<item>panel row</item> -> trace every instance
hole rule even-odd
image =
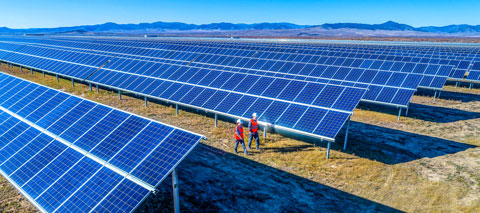
[[[214,54],[197,54],[194,52],[179,53],[169,50],[146,50],[138,48],[116,47],[104,45],[98,45],[97,49],[103,52],[125,53],[131,55],[145,56],[162,59],[180,60],[185,62],[205,64],[212,64],[247,69],[276,72],[293,75],[304,75],[308,77],[318,77],[327,79],[332,78],[335,71],[343,67],[351,69],[356,68],[375,70],[421,74],[431,76],[420,82],[420,86],[431,88],[441,89],[444,85],[439,82],[443,82],[444,77],[448,77],[452,71],[453,66],[444,66],[436,64],[411,63],[382,60],[358,59],[353,58],[335,57],[307,56],[291,54],[287,57],[278,54],[264,59],[252,57],[236,56],[225,56]],[[86,48],[84,44],[76,48]],[[429,79],[436,79],[433,84]],[[91,44],[87,47],[93,48]],[[309,58],[306,61],[302,58]],[[107,65],[108,69],[112,65]],[[463,78],[464,71],[461,75]],[[303,60],[298,59],[299,57]]]
[[[227,83],[222,80],[216,80],[221,76],[232,78],[232,73],[222,73],[217,71],[205,70],[211,74],[206,73],[197,73],[197,84],[185,84],[179,81],[163,80],[109,70],[101,69],[88,79],[92,82],[149,95],[167,100],[191,105],[237,117],[249,118],[253,112],[263,115],[275,114],[276,117],[260,116],[260,120],[276,125],[318,135],[333,139],[341,128],[348,117],[348,111],[352,111],[365,93],[364,89],[298,81],[277,79],[243,74],[242,82],[234,88],[227,88],[232,85]],[[39,64],[42,69],[62,74],[62,71],[67,69],[58,70],[46,66],[43,62],[38,62],[47,59],[18,54],[9,57],[10,61],[29,66],[33,64]],[[281,105],[296,107],[300,110],[300,114],[293,116],[286,114],[280,117],[288,108],[283,108],[278,113],[277,104],[271,105],[274,101],[283,104]],[[304,116],[308,110],[320,111],[318,119],[311,120]],[[341,113],[340,121],[336,121],[334,126],[327,128],[322,127],[331,123],[332,118],[337,118],[337,112]],[[55,61],[50,63],[56,67],[61,66],[78,65],[59,61]],[[217,102],[213,105],[198,106],[201,101],[211,100]],[[347,112],[337,111],[339,109]],[[218,99],[211,99],[218,96]],[[223,84],[227,87],[222,88]],[[292,101],[297,103],[290,103]]]
[[[437,75],[447,77],[451,73],[452,67],[457,66],[465,72],[470,62],[455,61],[451,63],[443,62],[440,64],[453,66],[442,66],[438,65],[441,61],[433,61],[429,57],[427,61],[414,61],[410,63],[402,61],[394,61],[395,58],[381,58],[369,59],[363,55],[359,58],[354,55],[348,55],[348,57],[340,56],[329,56],[293,54],[277,54],[270,52],[256,51],[241,55],[238,50],[224,51],[212,48],[207,49],[203,48],[199,50],[194,51],[195,48],[185,49],[181,47],[173,49],[154,50],[150,49],[147,50],[136,47],[132,47],[100,45],[91,44],[87,45],[80,43],[76,44],[74,43],[50,41],[49,44],[56,44],[68,45],[77,48],[81,48],[96,49],[100,51],[122,53],[126,53],[134,55],[190,61],[192,60],[198,63],[204,63],[263,70],[278,71],[288,73],[295,63],[307,64],[306,63],[326,65],[332,65],[356,68],[360,68],[390,71],[410,72],[431,75]],[[177,51],[189,51],[180,55]],[[415,67],[416,63],[420,66]],[[425,64],[430,62],[430,65]]]
[[[0,170],[37,203],[47,211],[73,212],[94,210],[103,211],[131,211],[142,201],[149,191],[91,158],[85,156],[78,150],[85,150],[112,165],[156,187],[160,182],[198,142],[203,136],[190,133],[82,99],[4,74],[0,74],[0,119]],[[31,126],[27,122],[36,124]],[[20,121],[17,117],[25,120]]]
[[[278,79],[267,77],[257,77],[245,74],[238,70],[231,69],[227,71],[223,70],[215,70],[210,67],[201,68],[191,67],[197,64],[192,64],[188,67],[184,65],[176,65],[136,60],[115,58],[103,68],[112,69],[169,80],[202,85],[223,89],[237,89],[234,91],[256,95],[263,95],[274,99],[282,86],[293,85],[292,80]],[[411,97],[406,97],[407,94],[413,94],[411,90],[416,89],[420,82],[425,82],[429,80],[428,85],[439,85],[436,79],[425,77],[422,81],[422,76],[415,74],[389,72],[359,69],[332,67],[317,66],[313,65],[309,68],[312,71],[304,76],[319,76],[319,78],[309,78],[298,75],[292,77],[293,79],[304,80],[315,82],[336,84],[346,86],[369,88],[368,93],[373,93],[364,97],[368,100],[377,102],[397,105],[406,106]],[[50,63],[60,64],[52,67],[62,74],[75,77],[82,78],[88,75],[87,72],[83,72],[86,68],[81,68],[79,72],[72,71],[62,72],[66,69],[56,69],[59,67],[63,68],[67,65],[58,61],[46,62],[47,59],[38,59],[28,56],[16,56],[12,55],[6,60],[28,62],[26,65],[37,67],[40,69],[52,69]],[[262,73],[258,72],[252,72],[253,74],[284,78],[289,76],[275,74],[266,72]],[[246,87],[251,86],[256,89],[270,85],[270,87],[256,92],[252,91],[243,91]],[[95,75],[104,77],[106,71],[102,70],[88,79],[97,82]],[[79,65],[74,64],[70,70],[78,70]],[[381,89],[384,93],[383,98],[377,98]],[[273,96],[270,91],[277,92]],[[76,54],[70,54],[67,56],[71,57]],[[333,107],[331,106],[320,105],[324,107]],[[337,108],[344,110],[352,110],[350,109]],[[127,88],[132,91],[135,88]],[[60,60],[67,58],[56,58]],[[290,91],[287,87],[285,91]],[[264,92],[264,94],[259,94],[259,92]],[[33,63],[29,60],[35,60]],[[138,85],[133,83],[129,85]],[[301,89],[294,92],[302,91]],[[92,70],[95,68],[87,68]],[[282,99],[282,96],[277,97]]]
[[[475,62],[472,67],[470,71],[469,72],[467,79],[467,80],[471,81],[480,82],[480,62]]]

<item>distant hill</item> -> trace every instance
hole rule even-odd
[[[0,27],[0,33],[7,34],[37,33],[55,33],[79,31],[86,32],[142,32],[140,31],[149,32],[154,32],[169,31],[173,30],[178,31],[184,31],[201,30],[210,31],[215,30],[219,31],[234,30],[260,30],[267,29],[265,30],[288,29],[299,29],[309,27],[306,25],[299,25],[288,23],[262,23],[248,24],[218,23],[205,24],[199,25],[176,22],[157,22],[151,23],[129,24],[120,24],[109,22],[97,25],[89,25],[68,27],[48,28],[13,29],[4,27]]]
[[[370,24],[350,23],[346,23],[328,24],[324,24],[319,27],[321,27],[327,29],[338,29],[345,28],[352,29],[373,30],[399,30],[403,31],[410,30],[408,31],[413,31],[417,30],[413,27],[405,24],[401,24],[391,21],[390,21],[380,24]]]
[[[339,23],[316,25],[298,25],[290,23],[272,23],[238,24],[221,22],[223,23],[200,24],[202,25],[180,23],[182,22],[160,22],[133,24],[119,24],[110,22],[102,24],[66,27],[50,28],[13,29],[4,27],[0,27],[0,34],[46,33],[72,33],[76,32],[81,33],[98,33],[102,32],[117,33],[150,33],[169,32],[173,31],[177,32],[188,31],[240,31],[277,30],[300,30],[305,29],[306,31],[310,29],[335,30],[344,29],[379,31],[404,31],[430,33],[437,33],[452,34],[457,33],[480,34],[480,25],[452,25],[439,27],[435,26],[420,27],[416,28],[409,25],[398,23],[391,21],[380,24],[344,23]]]
[[[438,27],[431,26],[427,27],[423,27],[417,28],[419,31],[428,32],[434,32],[453,33],[473,33],[480,32],[480,25],[474,25],[476,26],[470,25],[448,25],[450,26]]]

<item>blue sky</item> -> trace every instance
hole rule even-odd
[[[127,23],[134,23],[164,21],[174,21],[198,24],[217,22],[250,23],[269,22],[289,22],[299,24],[317,24],[342,22],[373,23],[380,23],[390,20],[415,26],[424,26],[433,25],[437,26],[453,24],[469,24],[476,25],[480,24],[480,0],[411,0],[385,1],[363,0],[358,1],[350,0],[319,0],[275,1],[253,0],[218,1],[184,0],[139,0],[133,1],[119,0],[115,1],[111,0],[0,0],[0,26],[13,28],[50,27],[98,24],[106,22]]]

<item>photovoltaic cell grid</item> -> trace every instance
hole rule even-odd
[[[287,45],[278,43],[270,47],[267,51],[288,52],[299,52],[305,54],[310,54],[328,56],[336,58],[343,57],[351,59],[363,59],[384,60],[398,62],[409,62],[433,64],[446,65],[453,65],[454,69],[450,73],[449,78],[454,79],[463,79],[464,75],[470,64],[475,58],[476,52],[473,56],[467,55],[470,57],[457,57],[458,54],[454,52],[447,52],[442,54],[438,54],[437,49],[428,49],[427,51],[423,50],[424,47],[419,46],[420,50],[413,51],[413,50],[392,49],[393,45],[373,45],[377,48],[372,49],[372,45],[356,45],[362,47],[354,48],[335,48],[330,46],[333,44],[315,44],[301,45],[293,43]],[[220,42],[204,42],[184,41],[180,42],[166,41],[163,43],[175,43],[185,45],[208,45],[211,47],[216,45],[228,48],[237,48],[245,46],[252,46],[252,44],[239,45],[238,43],[231,43],[224,41],[223,44],[216,44]],[[480,48],[476,48],[477,53]],[[261,52],[256,55],[262,55]],[[341,44],[343,46],[348,44]],[[307,57],[306,59],[311,59]]]
[[[409,57],[402,57],[405,55],[405,51],[401,51],[397,53],[373,51],[368,51],[367,47],[360,48],[356,50],[335,49],[329,48],[323,48],[320,52],[317,48],[316,52],[314,48],[319,46],[319,44],[311,44],[304,46],[306,49],[293,49],[292,46],[296,48],[297,44],[290,44],[283,47],[278,47],[282,44],[278,44],[268,49],[267,53],[275,51],[280,52],[299,52],[306,55],[301,60],[308,60],[315,59],[315,56],[323,56],[322,61],[335,61],[337,58],[336,64],[341,58],[356,59],[363,59],[382,60],[398,62],[407,62],[422,63],[446,65],[454,65],[455,69],[450,72],[450,78],[462,79],[464,74],[470,63],[470,61],[457,59],[451,59],[450,56],[455,53],[437,56],[437,58],[433,55],[429,55],[417,53],[411,53]],[[231,44],[219,44],[212,42],[196,42],[195,45],[201,45],[207,43],[210,47],[218,45],[227,48],[231,48],[235,45],[238,49],[238,45]],[[258,51],[257,56],[266,58],[270,55],[262,54],[262,50]],[[386,49],[390,46],[381,46],[381,47]],[[245,46],[252,46],[250,43]],[[172,41],[168,41],[167,43],[172,43]],[[183,42],[177,42],[185,45]],[[188,43],[193,44],[190,42],[185,42]],[[227,41],[222,43],[228,43]],[[311,57],[313,53],[314,57]],[[467,60],[473,60],[472,58]],[[344,61],[348,63],[348,60]]]
[[[278,73],[269,73],[272,72],[280,72],[280,75],[287,74],[292,75],[296,78],[305,79],[312,77],[319,78],[314,80],[318,82],[327,82],[331,80],[332,83],[346,85],[352,84],[350,80],[340,78],[347,76],[335,75],[336,71],[342,68],[345,70],[357,69],[353,71],[363,71],[367,69],[378,71],[386,71],[399,72],[424,75],[421,80],[418,86],[437,90],[441,90],[454,66],[432,64],[397,62],[384,60],[385,58],[378,60],[349,57],[351,58],[333,56],[329,57],[321,57],[317,55],[288,54],[284,53],[275,55],[268,51],[256,51],[254,55],[246,57],[251,51],[239,55],[238,51],[221,52],[217,51],[212,53],[213,48],[196,51],[188,50],[189,55],[185,54],[185,50],[182,46],[166,50],[175,53],[179,53],[184,57],[183,61],[186,62],[190,61],[188,65],[202,67],[203,64],[209,64],[218,65],[216,69],[222,69],[220,66],[225,66],[223,69],[229,69],[227,66],[231,66],[242,69],[252,69],[262,71],[269,71],[262,73],[272,75],[279,75]],[[129,53],[123,57],[136,56],[132,58],[145,56],[152,57],[156,55],[162,55],[162,60],[166,54],[172,60],[178,60],[178,54],[169,54],[159,53],[160,49],[150,49],[138,47],[126,46],[112,46],[101,43],[96,45],[92,44],[87,45],[83,43],[61,42],[64,45],[69,45],[76,48],[86,48],[106,50],[117,53]],[[402,81],[401,77],[408,77],[405,75],[397,75],[395,80]],[[410,79],[402,78],[407,82],[412,82],[413,76],[408,76]],[[58,41],[48,41],[47,44],[58,44]],[[388,85],[374,85],[384,87],[395,86],[387,84]],[[383,102],[383,100],[374,100],[369,101]],[[316,65],[314,72],[310,70]],[[386,102],[388,104],[402,104]],[[191,56],[185,59],[184,55]],[[411,93],[406,91],[401,91],[404,93]],[[385,90],[392,90],[392,88],[388,88]],[[369,97],[376,97],[371,94]],[[247,62],[243,59],[249,59]],[[204,53],[209,50],[210,52]]]
[[[127,72],[103,68],[92,74],[87,80],[93,83],[129,91],[155,98],[188,106],[236,118],[248,119],[254,112],[258,113],[260,121],[269,124],[279,129],[284,128],[298,133],[333,141],[336,136],[360,100],[364,95],[367,89],[285,79],[281,79],[236,73],[215,71],[211,69],[193,69],[175,66],[168,68],[157,67],[159,72],[156,78],[138,73],[145,70],[133,68],[132,62],[138,63],[138,61],[127,60],[122,62],[133,72]],[[86,74],[77,70],[78,66],[93,69],[94,66],[79,65],[77,61],[69,62],[57,59],[53,60],[31,55],[37,51],[39,55],[52,54],[61,59],[65,57],[72,57],[83,60],[90,60],[81,54],[62,54],[57,50],[37,50],[28,46],[20,51],[29,53],[23,53],[13,52],[2,60],[64,75],[73,75],[77,77],[82,77]],[[318,118],[310,120],[308,112],[317,111]],[[118,59],[113,57],[111,64],[115,64]],[[296,113],[290,113],[292,109],[296,109]],[[237,79],[230,83],[229,79]],[[323,127],[329,124],[329,128]]]
[[[435,67],[427,69],[430,72],[425,72],[426,64],[418,64],[423,70],[415,67],[416,63],[408,63],[401,61],[395,62],[384,60],[389,58],[370,59],[365,55],[361,58],[337,56],[326,56],[301,54],[285,53],[275,55],[271,49],[261,51],[256,49],[252,56],[252,51],[245,50],[229,51],[222,46],[221,51],[212,47],[207,49],[203,48],[195,50],[191,48],[185,49],[185,47],[175,46],[165,50],[165,46],[145,48],[134,46],[114,46],[102,43],[95,45],[94,43],[90,44],[70,42],[60,42],[64,45],[79,48],[85,48],[107,50],[117,53],[127,53],[130,55],[139,56],[158,57],[158,55],[166,55],[157,53],[153,50],[164,50],[177,52],[182,54],[188,52],[191,57],[183,59],[189,61],[197,63],[214,63],[219,65],[234,66],[241,68],[256,69],[272,71],[281,71],[292,74],[297,74],[298,68],[302,68],[305,63],[309,63],[325,65],[342,66],[353,68],[373,69],[385,71],[392,71],[411,72],[415,69],[415,73],[420,74],[429,75],[435,77],[448,77],[453,66],[428,65]],[[421,82],[421,86],[429,88],[438,88],[438,80],[434,80],[436,84],[429,81],[432,78],[427,78]],[[58,45],[58,41],[49,41],[41,42],[44,43]],[[243,64],[241,60],[247,58],[252,59]],[[171,60],[173,54],[166,54]],[[127,43],[123,45],[133,45]],[[232,63],[238,62],[236,65]],[[391,60],[395,59],[392,56]],[[218,45],[220,47],[221,41]]]
[[[350,66],[354,67],[361,64],[378,65],[377,69],[387,70],[383,67],[389,67],[389,64],[395,62],[394,68],[401,69],[406,62],[419,63],[424,63],[432,65],[452,65],[451,68],[445,76],[445,69],[440,69],[438,73],[428,74],[429,75],[438,75],[444,77],[449,77],[457,79],[462,79],[470,63],[466,61],[440,59],[430,58],[433,56],[426,56],[414,55],[417,57],[396,57],[393,55],[379,55],[375,52],[371,53],[354,54],[345,52],[319,51],[311,51],[303,49],[292,49],[292,46],[285,46],[285,48],[268,48],[258,49],[258,45],[253,42],[242,47],[251,47],[252,49],[244,49],[238,50],[239,45],[228,44],[228,42],[198,42],[194,45],[208,45],[207,48],[199,48],[195,46],[187,46],[189,42],[178,44],[172,47],[172,41],[167,41],[158,40],[149,43],[138,41],[125,41],[91,40],[78,39],[74,41],[89,42],[94,42],[102,44],[111,43],[125,47],[151,48],[169,50],[183,51],[221,55],[228,56],[246,56],[246,55],[260,59],[273,59],[280,58],[283,60],[288,60],[294,62],[310,62],[318,64]],[[64,41],[62,45],[72,45],[76,47],[87,46],[90,48],[95,48],[94,43],[88,45]],[[421,86],[428,88],[435,88],[435,85],[432,86],[428,80],[422,81]],[[363,59],[378,60],[374,63],[363,63]],[[135,54],[152,54],[148,51],[140,51]],[[41,43],[55,44],[56,41],[45,41]],[[414,68],[410,65],[406,64],[406,68]],[[169,45],[157,45],[162,42]],[[122,49],[117,49],[116,52],[122,52]],[[275,55],[275,51],[283,55]],[[293,53],[295,51],[294,56],[287,53]],[[131,51],[127,49],[123,48],[124,51]],[[231,62],[227,58],[225,61]],[[361,65],[365,68],[370,68],[365,66]],[[315,44],[310,46],[316,47]],[[384,65],[380,66],[382,62]],[[252,56],[252,50],[254,51]]]
[[[220,45],[217,39],[213,40],[197,38],[195,39],[162,39],[164,40],[155,39],[156,42],[161,42],[169,44],[194,45],[199,46],[207,46],[216,45],[226,47],[230,47],[235,46],[238,50],[246,46],[267,47],[272,51],[290,52],[294,48],[299,52],[303,53],[315,51],[329,51],[329,54],[339,56],[353,53],[372,54],[372,59],[377,58],[400,57],[410,57],[402,59],[405,61],[413,61],[417,62],[421,60],[425,61],[425,64],[430,62],[424,60],[434,59],[445,59],[470,60],[478,56],[480,52],[480,48],[471,46],[454,47],[450,46],[433,46],[429,45],[425,46],[420,43],[412,45],[412,43],[399,45],[401,43],[385,42],[382,44],[368,44],[364,42],[355,44],[349,43],[335,43],[336,41],[325,43],[312,42],[308,41],[302,42],[294,42],[288,41],[276,42],[265,40],[251,40],[247,41],[237,40],[228,40],[224,39]],[[115,44],[125,42],[132,42],[131,39],[116,40],[109,42]],[[145,42],[145,40],[136,40],[137,43]],[[79,38],[76,40],[83,40]]]
[[[128,212],[134,210],[143,200],[174,168],[195,146],[204,136],[185,131],[83,99],[5,74],[0,75],[0,173],[6,178],[43,212],[85,212],[89,211],[110,212]]]
[[[469,72],[467,79],[467,80],[475,82],[480,82],[480,62],[475,62],[472,66],[470,71]]]
[[[353,68],[333,66],[328,67],[326,66],[310,64],[299,62],[291,62],[273,61],[275,63],[268,63],[272,61],[267,61],[252,60],[253,62],[246,63],[241,69],[245,69],[248,65],[259,65],[265,67],[263,72],[258,72],[252,69],[253,73],[274,77],[281,77],[293,79],[307,80],[315,82],[328,83],[351,86],[366,88],[370,89],[364,99],[378,102],[405,106],[409,100],[408,94],[413,94],[420,82],[423,76],[416,73],[396,73],[385,71],[369,70],[358,68]],[[198,59],[198,56],[196,60],[189,65],[195,67],[212,69],[214,68],[203,66],[200,62],[207,62]],[[130,70],[129,66],[125,68],[117,66],[114,61],[106,66],[107,69],[112,67],[125,71]],[[224,67],[216,66],[215,69],[224,71],[225,70],[239,72],[245,72],[245,71]],[[155,74],[155,70],[151,70],[152,73],[145,72],[145,74]],[[278,68],[280,72],[275,72],[271,70]],[[138,62],[137,66],[142,67],[142,62]],[[380,91],[384,91],[384,95],[379,96]],[[254,67],[248,67],[249,70]],[[120,62],[124,64],[129,63]]]
[[[369,70],[361,68],[354,68],[331,66],[330,67],[319,65],[293,62],[289,64],[285,64],[285,62],[279,62],[274,65],[265,61],[254,62],[257,64],[265,63],[265,67],[270,66],[275,67],[290,67],[290,70],[284,70],[285,73],[268,71],[246,70],[242,70],[218,66],[212,67],[207,67],[202,64],[190,62],[187,68],[187,61],[182,64],[167,64],[158,62],[116,57],[101,70],[97,74],[104,77],[105,69],[119,70],[125,72],[133,72],[153,77],[162,76],[172,78],[181,75],[191,77],[194,70],[199,70],[190,67],[197,67],[202,69],[200,71],[207,69],[212,70],[245,73],[253,73],[253,74],[279,78],[297,79],[315,82],[326,83],[365,88],[369,89],[363,100],[373,102],[405,107],[408,103],[415,90],[421,82],[425,82],[426,77],[422,80],[423,76],[418,73],[397,73],[390,71]],[[49,58],[51,54],[55,54],[56,59],[61,60],[70,60],[75,57],[74,63],[86,63],[81,61],[84,57],[85,53],[70,53],[58,54],[58,52],[64,52],[65,50],[40,49],[30,46],[18,52],[38,55]],[[61,73],[65,75],[81,78],[89,76],[88,72],[76,72],[74,68],[70,73]],[[238,83],[242,78],[236,76],[231,78],[231,82]],[[95,69],[96,64],[87,64],[95,67],[86,68],[82,68],[83,71]],[[12,56],[3,59],[9,61],[13,61],[17,60]],[[164,74],[165,69],[167,74],[176,71],[176,75],[169,76]],[[438,81],[429,79],[428,84],[431,85]],[[191,73],[189,75],[183,75],[183,71]],[[95,75],[87,80],[95,80]],[[79,64],[69,65],[76,68]],[[68,56],[69,58],[63,58],[58,56]],[[119,51],[115,48],[109,51]],[[43,65],[48,66],[48,64],[38,62]],[[108,60],[103,56],[98,58],[104,57],[103,60]],[[238,74],[242,76],[246,74]],[[81,56],[76,57],[77,54]],[[281,66],[277,65],[283,63]]]
[[[341,44],[330,43],[326,44],[313,43],[307,44],[303,43],[265,42],[254,42],[228,41],[224,40],[221,42],[216,41],[214,42],[203,39],[202,41],[188,40],[155,40],[155,43],[143,40],[98,39],[64,38],[58,37],[53,40],[80,41],[86,43],[100,40],[104,43],[119,45],[126,45],[126,43],[140,47],[158,47],[160,42],[170,45],[173,44],[180,44],[186,47],[189,45],[201,46],[212,49],[227,48],[233,48],[239,52],[245,47],[253,46],[259,50],[259,47],[268,47],[268,51],[287,52],[296,52],[299,54],[311,54],[311,53],[328,55],[338,57],[348,56],[353,58],[357,57],[368,59],[381,59],[408,62],[417,62],[433,64],[454,65],[456,69],[463,69],[463,74],[470,63],[477,55],[479,48],[467,48],[437,47],[421,46],[389,45]],[[46,38],[45,40],[38,40],[41,43],[48,43]],[[24,40],[37,40],[32,38],[21,38]],[[464,50],[476,50],[473,52],[469,52]],[[462,74],[459,78],[463,78]],[[334,51],[340,51],[335,53]]]

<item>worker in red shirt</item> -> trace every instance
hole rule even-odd
[[[248,148],[251,149],[252,138],[255,138],[256,142],[256,150],[260,150],[259,145],[258,125],[257,115],[258,114],[254,113],[253,112],[252,119],[251,118],[248,125],[249,135]]]
[[[240,142],[244,150],[244,154],[247,155],[248,155],[247,149],[246,149],[244,141],[244,137],[243,130],[242,121],[239,119],[238,119],[236,124],[235,131],[235,139],[234,153],[237,154],[237,147]]]

